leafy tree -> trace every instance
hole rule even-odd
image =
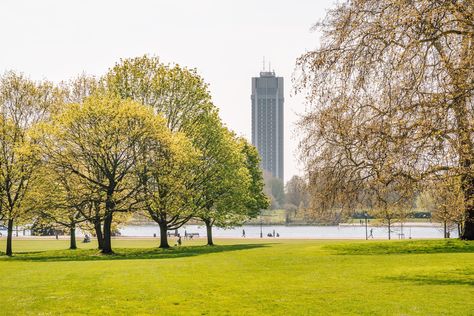
[[[201,125],[201,129],[194,139],[195,146],[201,151],[200,164],[196,166],[197,177],[194,182],[194,187],[196,194],[196,198],[194,202],[194,216],[205,223],[207,231],[207,245],[213,245],[212,232],[212,226],[228,227],[242,222],[247,216],[247,208],[250,196],[249,188],[251,179],[245,163],[245,156],[241,153],[242,148],[237,140],[222,124],[215,114],[207,123]]]
[[[415,188],[414,183],[422,183],[434,176],[442,177],[447,173],[459,175],[465,203],[464,230],[461,238],[474,240],[474,175],[473,116],[474,66],[473,33],[474,7],[470,1],[416,0],[412,1],[364,0],[343,2],[336,5],[316,27],[323,34],[320,47],[301,56],[298,61],[301,77],[300,88],[309,88],[310,111],[302,118],[300,125],[306,135],[300,147],[310,177],[316,176],[331,185],[321,188],[330,201],[343,206],[345,199],[358,195],[361,189],[381,184],[388,187],[392,181],[400,183],[407,181],[407,187]]]
[[[162,142],[158,139],[152,142],[147,142],[147,148],[140,159],[144,161],[141,169],[139,172],[140,181],[143,185],[142,198],[148,216],[158,224],[160,228],[160,248],[169,248],[167,237],[167,231],[176,229],[180,227],[192,217],[192,209],[191,204],[193,196],[193,188],[189,186],[191,182],[188,180],[195,177],[193,166],[196,165],[197,153],[183,133],[177,133],[173,135],[172,142],[167,146],[163,146]]]
[[[38,176],[32,184],[31,192],[25,202],[33,211],[34,222],[37,224],[46,224],[50,227],[60,228],[69,230],[70,236],[70,249],[76,249],[76,227],[81,223],[87,219],[82,216],[83,208],[87,207],[87,202],[83,199],[78,199],[76,193],[81,192],[78,186],[72,186],[68,180],[75,178],[63,173],[55,173],[55,170],[42,166]]]
[[[265,186],[262,169],[260,167],[260,157],[257,150],[253,145],[249,144],[247,140],[240,138],[242,152],[245,157],[245,164],[248,170],[250,177],[250,183],[249,192],[250,198],[247,205],[247,214],[249,218],[255,217],[259,214],[261,210],[266,209],[270,206],[270,201],[264,192],[264,186]]]
[[[124,99],[131,99],[151,107],[157,113],[163,116],[169,129],[174,133],[179,132],[184,134],[195,148],[199,148],[196,143],[202,127],[212,116],[217,115],[217,110],[211,102],[211,98],[207,86],[194,69],[183,68],[178,65],[171,66],[162,64],[157,57],[141,57],[122,60],[112,68],[102,80],[106,89],[110,92]],[[190,176],[180,179],[186,181],[183,185],[187,188],[189,195],[186,199],[189,203],[187,212],[181,207],[166,210],[166,214],[160,211],[160,217],[154,216],[154,220],[160,219],[162,229],[177,229],[189,220],[191,211],[197,202],[189,194],[196,191],[201,184],[199,171],[194,171]],[[178,195],[168,195],[169,199],[175,198],[182,199]],[[167,235],[167,231],[161,231],[162,240]],[[163,246],[167,246],[167,241],[160,240]],[[183,175],[188,174],[187,170],[181,170]],[[180,167],[188,168],[190,166],[181,164]]]
[[[132,99],[142,104],[150,106],[165,118],[169,129],[174,132],[183,132],[192,139],[193,130],[211,113],[215,113],[216,109],[212,103],[208,87],[194,69],[183,68],[178,65],[173,66],[162,64],[157,57],[150,57],[146,56],[121,60],[106,75],[103,80],[106,89],[124,99]]]
[[[104,93],[104,86],[95,77],[89,76],[85,74],[82,74],[68,81],[62,81],[59,85],[59,87],[63,101],[63,103],[79,103],[83,102],[87,98],[94,94]],[[60,108],[57,110],[60,110],[62,104],[60,104]]]
[[[124,212],[132,212],[140,208],[141,204],[137,199],[137,195],[142,188],[142,184],[138,180],[137,170],[142,162],[139,159],[141,153],[147,148],[146,143],[160,141],[163,146],[168,146],[171,135],[163,119],[155,114],[148,108],[130,100],[123,100],[110,96],[93,96],[85,99],[83,103],[67,104],[65,110],[56,115],[51,123],[43,125],[44,141],[43,145],[45,158],[52,167],[58,172],[66,171],[70,177],[75,177],[74,182],[80,184],[79,189],[85,189],[86,202],[97,202],[101,204],[104,217],[102,254],[112,253],[111,236],[111,230],[114,214]],[[93,195],[88,194],[93,191]]]
[[[30,189],[30,183],[33,179],[40,161],[36,145],[28,133],[32,126],[47,118],[49,114],[49,109],[54,102],[56,94],[51,84],[47,83],[36,84],[23,76],[12,72],[6,72],[0,79],[0,217],[7,222],[8,229],[6,251],[7,256],[12,256],[12,237],[14,221],[18,221],[30,211],[22,202],[28,194]]]

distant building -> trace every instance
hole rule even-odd
[[[283,180],[284,174],[284,136],[283,132],[284,128],[284,88],[283,77],[276,77],[274,71],[265,71],[260,72],[260,77],[252,77],[252,93],[251,97],[252,103],[252,142],[257,148],[262,160],[261,164],[263,169],[268,171],[276,178]]]

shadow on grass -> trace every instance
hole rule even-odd
[[[407,282],[413,283],[417,285],[453,285],[474,286],[474,270],[459,270],[449,271],[445,273],[438,273],[430,275],[412,275],[396,277],[385,277],[385,279],[390,281]]]
[[[25,252],[15,253],[13,257],[0,256],[0,261],[34,261],[41,262],[64,261],[82,261],[105,260],[121,260],[144,259],[161,259],[187,257],[195,256],[214,253],[245,250],[266,247],[266,244],[239,244],[235,245],[198,246],[173,247],[168,249],[152,248],[120,248],[114,249],[114,254],[105,255],[101,254],[97,249],[56,250],[44,251]]]
[[[346,244],[341,244],[329,245],[324,248],[335,251],[339,255],[372,255],[395,254],[425,254],[448,253],[474,253],[474,241],[465,241],[453,239],[442,240],[413,240],[403,241],[365,242]]]

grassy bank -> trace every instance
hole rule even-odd
[[[217,240],[220,246],[206,247],[203,240],[196,240],[180,248],[163,251],[156,248],[157,240],[113,240],[117,255],[103,256],[97,253],[92,244],[78,244],[82,248],[74,251],[62,250],[67,247],[67,240],[15,240],[16,255],[12,258],[0,257],[0,315],[24,315],[91,314],[114,315],[146,314],[161,315],[319,315],[347,314],[384,315],[469,315],[474,313],[474,243],[452,240],[375,242],[355,241],[322,241],[280,240],[273,242],[254,240]],[[0,249],[4,248],[5,239],[0,239]]]

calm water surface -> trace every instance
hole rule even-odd
[[[280,238],[337,239],[365,239],[365,226],[289,226],[278,225],[274,226],[262,226],[263,235],[266,239],[267,234],[279,233]],[[403,227],[397,226],[392,228],[392,238],[397,239],[401,237],[408,238],[443,238],[443,230],[439,227]],[[255,226],[246,225],[229,229],[213,228],[213,237],[237,238],[242,237],[243,229],[247,238],[259,238],[261,229],[260,226]],[[159,235],[159,229],[158,225],[147,225],[133,226],[124,226],[120,231],[123,236],[146,237],[150,237],[154,234]],[[205,226],[191,225],[185,225],[177,231],[183,236],[186,230],[187,233],[199,233],[200,237],[206,236],[206,230]],[[375,239],[387,238],[388,230],[386,227],[369,227],[367,228],[370,235],[370,228]],[[457,232],[451,231],[451,237],[457,237]]]
[[[213,233],[214,237],[235,238],[241,238],[244,229],[247,238],[259,238],[261,230],[264,238],[268,238],[267,234],[279,233],[280,238],[320,239],[365,239],[365,226],[286,226],[282,225],[268,226],[263,226],[246,225],[229,229],[213,228]],[[419,227],[401,227],[398,225],[392,228],[392,239],[406,238],[443,238],[443,232],[441,227],[437,226]],[[123,237],[151,237],[155,234],[159,237],[159,229],[158,225],[149,224],[147,225],[128,225],[121,228],[120,232]],[[182,236],[185,233],[199,233],[200,237],[206,237],[206,230],[205,226],[193,225],[186,225],[177,230]],[[372,228],[373,237],[376,239],[386,239],[388,234],[387,227],[372,227],[368,226],[368,234]],[[456,230],[451,230],[451,237],[455,239],[458,235]],[[7,233],[6,230],[0,228],[0,233],[5,237]],[[76,235],[80,236],[84,234],[78,231]],[[23,232],[19,231],[19,236],[23,236]],[[29,235],[29,231],[25,231],[25,235]]]

